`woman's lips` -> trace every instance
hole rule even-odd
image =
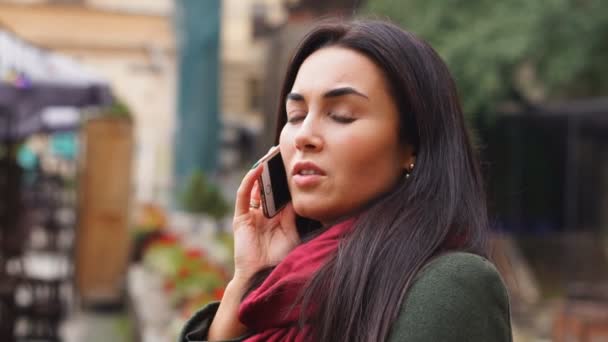
[[[312,162],[308,161],[302,161],[295,164],[292,170],[292,179],[296,186],[301,187],[311,187],[317,185],[321,182],[322,178],[325,177],[325,173],[322,169]]]
[[[292,176],[293,181],[295,185],[302,188],[315,186],[319,184],[324,176],[319,174],[314,174],[308,175],[296,174]]]

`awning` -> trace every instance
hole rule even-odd
[[[0,141],[7,142],[19,140],[38,132],[51,132],[57,129],[63,129],[67,128],[65,120],[48,120],[49,115],[43,115],[47,107],[69,107],[80,108],[92,106],[105,106],[112,103],[112,94],[105,80],[71,58],[37,47],[0,28]]]

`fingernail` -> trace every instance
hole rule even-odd
[[[259,165],[260,161],[260,160],[259,160],[250,168],[253,169],[255,168]]]

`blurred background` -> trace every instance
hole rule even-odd
[[[300,38],[322,17],[370,17],[390,20],[428,40],[447,62],[457,82],[467,117],[483,157],[492,223],[492,255],[510,291],[515,341],[608,341],[608,45],[608,2],[597,0],[490,1],[354,0],[0,0],[0,281],[0,341],[174,341],[186,319],[205,303],[219,298],[232,271],[231,215],[236,189],[244,173],[271,145],[280,82],[292,51]]]

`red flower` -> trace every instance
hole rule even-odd
[[[190,271],[187,267],[183,267],[183,266],[179,269],[178,273],[178,277],[181,279],[185,278],[189,276],[191,272]]]
[[[165,292],[170,292],[174,290],[175,288],[175,282],[172,280],[167,280],[164,284],[163,288]]]
[[[165,245],[173,245],[177,243],[178,242],[178,238],[175,235],[171,234],[163,234],[163,235],[159,237],[157,243],[159,243]]]
[[[223,288],[217,288],[213,291],[213,295],[215,299],[220,300],[221,300],[224,294],[225,289]]]
[[[205,257],[205,253],[201,250],[199,249],[191,248],[186,251],[186,257],[190,259],[201,259]]]
[[[179,241],[179,239],[175,235],[167,233],[164,233],[146,242],[144,249],[145,250],[152,247],[157,246],[172,246],[176,245]]]

